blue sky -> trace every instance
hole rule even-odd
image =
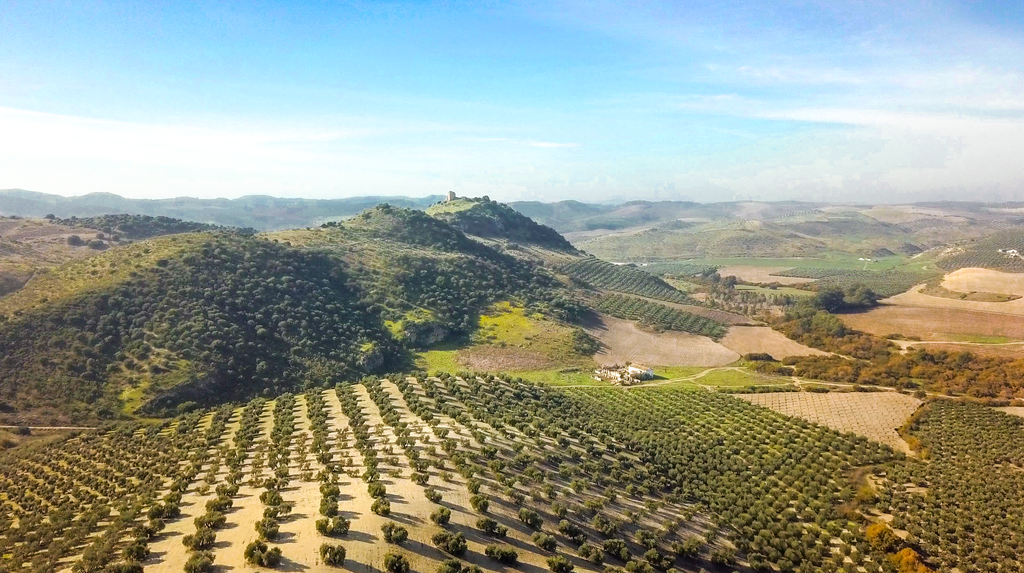
[[[891,202],[942,199],[1024,200],[1024,12],[1018,2],[815,2],[414,2],[198,3],[0,2],[0,185],[71,195],[104,190],[134,197],[276,195],[326,198],[370,194],[424,195],[452,191],[507,200],[738,199]]]

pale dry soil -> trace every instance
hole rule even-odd
[[[932,296],[921,292],[927,285],[917,285],[908,291],[884,300],[884,304],[905,307],[916,307],[934,309],[952,309],[1019,316],[1024,316],[1024,298],[999,302],[989,302]],[[950,291],[967,292],[999,293],[1022,296],[1024,292],[1024,274],[1007,273],[985,269],[965,268],[946,275],[940,285]]]
[[[1008,414],[1024,417],[1024,407],[1016,406],[1009,406],[1007,407],[997,407],[996,409]]]
[[[896,333],[908,336],[918,336],[925,340],[955,342],[957,335],[1001,336],[1016,340],[1024,340],[1024,321],[1020,316],[976,310],[934,306],[914,306],[905,299],[898,300],[894,297],[884,301],[882,305],[863,313],[845,314],[841,316],[842,321],[852,328],[880,336],[885,336]],[[931,300],[957,302],[947,299],[918,295]],[[978,303],[968,302],[968,304],[1012,304],[1008,303]]]
[[[596,319],[586,326],[586,330],[601,342],[602,348],[594,357],[598,363],[614,363],[637,362],[647,364],[665,366],[723,366],[739,359],[741,355],[707,337],[672,331],[653,333],[642,331],[632,321],[620,319],[605,315],[598,315]]]
[[[910,454],[910,449],[898,433],[898,429],[918,408],[923,402],[911,396],[895,392],[858,392],[844,393],[780,392],[782,393],[737,394],[736,397],[757,405],[763,406],[785,415],[798,417],[827,426],[838,431],[849,431],[888,445],[898,451]]]
[[[767,353],[778,359],[793,356],[827,355],[828,353],[808,347],[786,337],[781,333],[765,326],[732,326],[725,337],[720,341],[721,345],[741,355],[752,353]]]
[[[1024,274],[1002,272],[988,269],[976,268],[964,268],[948,274],[944,277],[941,286],[953,291],[962,292],[993,292],[1024,296]]]
[[[773,273],[780,273],[793,267],[759,266],[732,265],[719,268],[718,272],[721,277],[733,276],[742,281],[757,283],[778,283],[784,285],[793,285],[802,284],[814,281],[816,279],[792,277],[774,276]]]
[[[193,520],[206,513],[205,503],[215,497],[213,485],[207,495],[200,495],[197,488],[205,484],[205,471],[209,466],[208,462],[182,497],[180,517],[168,522],[166,529],[150,544],[151,553],[144,565],[148,573],[180,573],[190,554],[182,544],[183,537],[196,531]],[[230,557],[237,553],[240,562],[245,543],[256,537],[251,525],[261,517],[262,511],[258,497],[260,491],[243,484],[234,500],[233,508],[227,512],[227,526],[217,531],[216,553],[218,565],[227,565],[224,570],[232,570]],[[239,426],[241,409],[238,409],[229,423],[221,443],[228,443],[233,447],[234,433]],[[268,433],[272,424],[271,405],[262,414],[261,421],[264,434]],[[218,478],[219,484],[226,473],[226,468],[221,466]],[[250,468],[247,464],[243,469],[247,474]],[[216,454],[210,460],[216,460]]]

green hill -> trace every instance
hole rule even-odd
[[[71,227],[78,227],[90,229],[97,229],[117,240],[138,240],[156,236],[201,231],[234,230],[217,225],[188,221],[162,216],[158,216],[119,214],[107,214],[93,217],[85,217],[81,218],[74,216],[65,219],[55,218],[54,222]],[[245,234],[254,234],[256,230],[250,229],[236,229]]]
[[[0,300],[0,418],[18,423],[88,421],[135,413],[161,413],[187,402],[215,402],[302,387],[309,379],[343,380],[374,371],[395,370],[408,364],[408,349],[465,336],[476,326],[479,311],[498,300],[513,300],[550,315],[572,320],[581,310],[549,272],[469,238],[449,224],[418,211],[381,205],[341,224],[253,237],[223,232],[188,233],[135,242],[53,270],[31,280],[21,291]]]
[[[225,226],[271,230],[318,225],[326,221],[344,219],[385,201],[408,208],[425,208],[438,200],[440,196],[430,196],[422,198],[367,196],[325,200],[263,196],[246,196],[235,199],[200,199],[192,197],[179,197],[168,199],[131,199],[108,193],[94,193],[71,197],[15,189],[0,190],[0,214],[39,217],[51,214],[61,217],[91,217],[110,214],[130,213],[157,217],[161,216]]]
[[[576,249],[554,229],[538,223],[507,205],[493,201],[485,197],[479,199],[469,198],[462,198],[433,205],[426,210],[427,214],[444,221],[459,229],[466,234],[489,239],[502,239],[519,244],[534,245],[557,251],[574,253]]]
[[[378,306],[395,335],[415,348],[468,334],[475,324],[478,313],[493,301],[515,298],[543,313],[571,321],[578,316],[579,308],[553,276],[537,264],[512,257],[488,245],[472,239],[444,221],[419,211],[394,207],[384,204],[344,222],[327,224],[318,229],[286,231],[273,234],[274,238],[305,248],[331,252],[346,261],[374,304]]]

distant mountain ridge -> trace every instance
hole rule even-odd
[[[108,193],[94,193],[73,197],[67,197],[18,189],[0,190],[0,215],[38,217],[52,214],[63,219],[73,216],[81,218],[115,214],[162,216],[216,225],[267,230],[314,226],[328,221],[346,218],[385,202],[398,207],[423,209],[443,198],[439,195],[420,198],[377,196],[366,196],[323,200],[295,198],[282,198],[258,195],[241,197],[236,199],[202,199],[187,197],[164,199],[131,199]]]

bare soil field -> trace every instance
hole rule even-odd
[[[957,342],[957,335],[1001,336],[1015,340],[1024,340],[1024,321],[1019,316],[963,309],[945,308],[934,306],[915,306],[891,303],[898,297],[886,300],[884,304],[867,312],[841,315],[843,322],[852,328],[880,336],[896,333],[908,336],[918,336],[925,340]]]
[[[893,206],[876,206],[859,212],[862,214],[882,222],[898,224],[925,219],[940,218],[956,222],[963,222],[967,220],[963,217],[951,214],[941,209],[907,205],[895,205]]]
[[[1000,302],[988,302],[933,296],[921,292],[927,285],[919,285],[906,292],[884,300],[885,303],[898,306],[921,307],[932,309],[955,309],[1007,314],[1018,316],[1024,316],[1024,298]],[[978,292],[1006,292],[1004,291],[993,291],[991,286],[987,289]],[[957,289],[950,289],[959,292],[970,292]]]
[[[734,326],[729,328],[728,334],[720,340],[721,345],[741,355],[752,353],[767,353],[778,359],[790,356],[828,355],[828,353],[805,346],[788,338],[769,327],[759,326]]]
[[[946,275],[943,279],[942,286],[950,290],[960,292],[979,292],[1002,293],[1020,296],[1024,296],[1024,274],[1002,272],[988,269],[976,268],[962,268]]]
[[[909,448],[896,430],[915,412],[922,402],[915,398],[897,392],[847,393],[832,392],[823,394],[807,392],[783,392],[779,393],[745,394],[735,396],[754,404],[763,406],[785,415],[799,417],[841,431],[849,431],[888,445],[899,451],[910,454]]]
[[[730,276],[734,276],[743,281],[759,283],[771,283],[775,282],[780,284],[787,285],[801,284],[815,281],[814,279],[806,278],[774,276],[771,273],[777,273],[790,269],[785,267],[767,266],[726,266],[718,269],[719,275],[723,277]]]
[[[706,337],[677,332],[651,333],[640,330],[633,322],[604,315],[597,315],[596,319],[586,326],[586,330],[601,342],[603,348],[593,357],[600,363],[613,363],[638,362],[650,365],[669,366],[723,366],[740,358],[739,354]]]

